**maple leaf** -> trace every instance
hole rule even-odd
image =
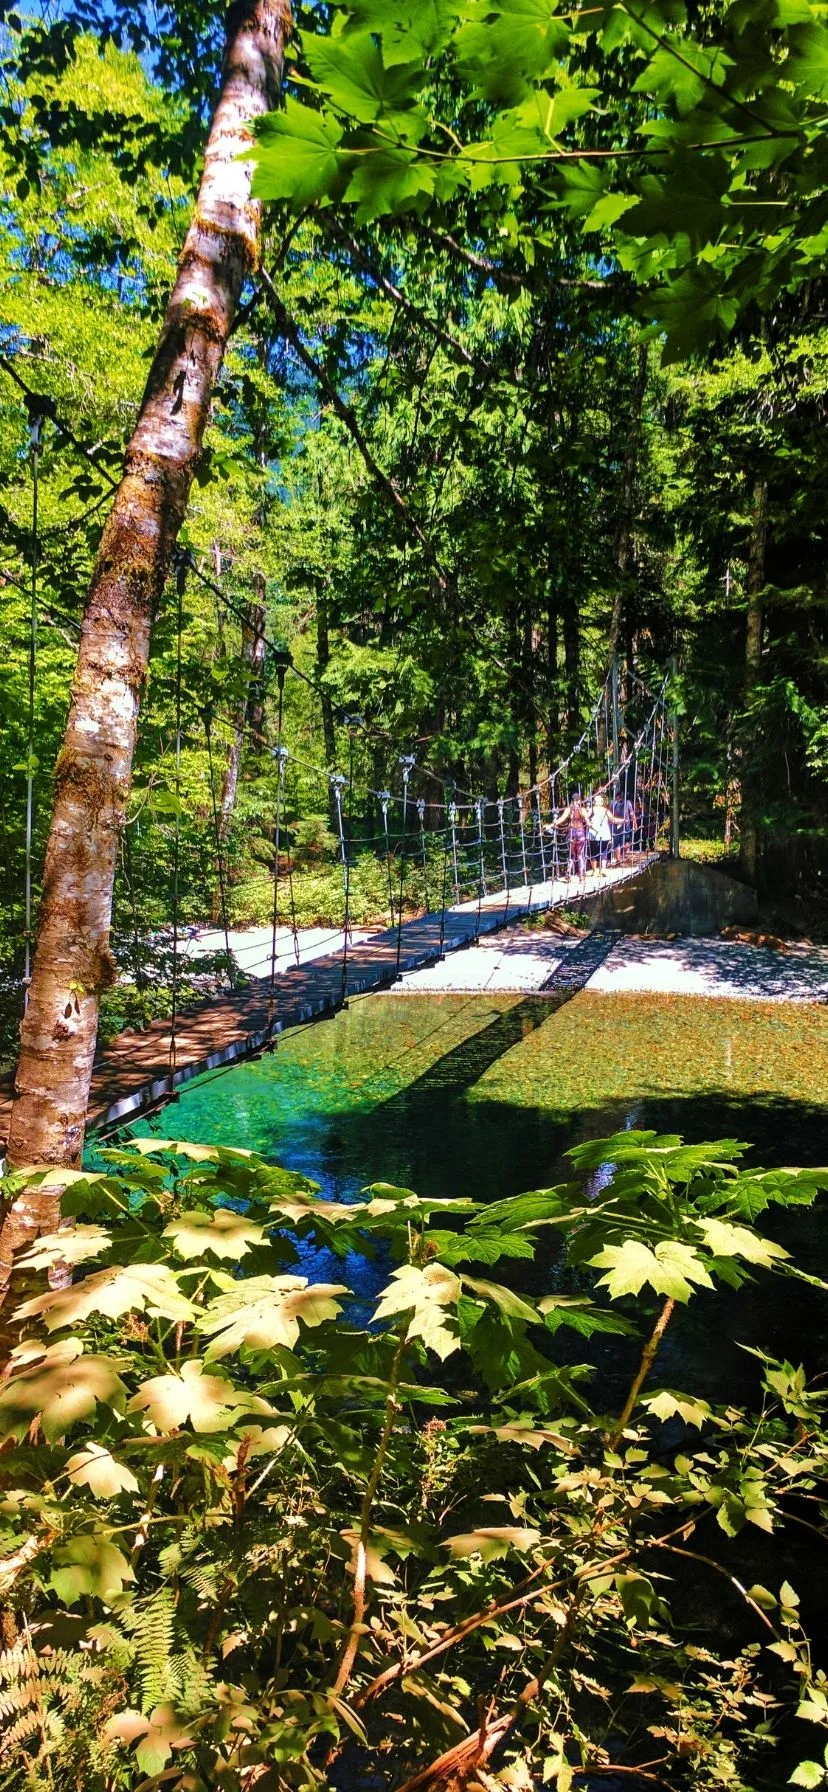
[[[628,1239],[618,1246],[608,1246],[589,1260],[592,1267],[605,1268],[608,1273],[599,1278],[599,1286],[606,1286],[612,1300],[631,1294],[638,1294],[646,1283],[656,1292],[681,1302],[688,1302],[694,1291],[692,1284],[712,1289],[713,1283],[708,1271],[693,1249],[675,1240],[661,1240],[653,1250],[638,1240]]]
[[[221,1208],[212,1213],[196,1209],[173,1220],[165,1227],[162,1237],[173,1240],[177,1255],[186,1259],[200,1258],[206,1250],[220,1258],[238,1260],[254,1246],[261,1243],[265,1236],[263,1227],[252,1222],[244,1215],[229,1209]]]
[[[445,1307],[455,1305],[462,1291],[461,1281],[453,1272],[435,1261],[423,1269],[408,1263],[394,1272],[377,1305],[375,1316],[377,1320],[403,1313],[411,1313],[408,1323],[408,1338],[418,1337],[443,1360],[459,1347],[459,1336],[446,1325]]]
[[[129,1403],[128,1411],[143,1411],[158,1431],[166,1433],[179,1429],[189,1422],[195,1431],[206,1433],[222,1431],[232,1423],[237,1412],[250,1409],[254,1397],[242,1390],[236,1389],[226,1378],[202,1374],[202,1362],[197,1358],[183,1363],[181,1374],[172,1373],[152,1378],[145,1383]]]
[[[122,1411],[127,1395],[127,1388],[117,1373],[114,1363],[104,1356],[84,1355],[81,1340],[68,1338],[47,1348],[39,1346],[14,1356],[15,1370],[0,1390],[0,1439],[22,1438],[33,1419],[39,1419],[45,1438],[51,1443],[63,1436],[78,1420],[94,1418],[98,1401]]]
[[[487,1562],[507,1555],[512,1548],[524,1551],[534,1549],[540,1541],[541,1533],[537,1529],[508,1526],[500,1527],[485,1527],[451,1537],[444,1542],[443,1546],[456,1556],[467,1556],[478,1554]]]
[[[42,1236],[14,1261],[22,1266],[33,1269],[49,1268],[60,1262],[73,1265],[100,1255],[112,1245],[112,1231],[100,1226],[78,1224],[60,1231]]]
[[[130,1310],[145,1311],[152,1317],[163,1317],[177,1322],[192,1320],[197,1316],[197,1310],[181,1292],[174,1272],[164,1264],[136,1264],[109,1268],[86,1278],[76,1286],[44,1294],[23,1303],[13,1315],[16,1320],[42,1316],[49,1331],[81,1322],[94,1313],[117,1319]]]
[[[69,1459],[66,1465],[67,1476],[72,1486],[86,1486],[96,1498],[112,1498],[125,1491],[139,1492],[139,1482],[126,1466],[116,1461],[109,1450],[96,1442],[89,1442]]]
[[[762,1237],[745,1227],[710,1217],[698,1220],[698,1226],[706,1245],[716,1256],[727,1257],[737,1256],[762,1267],[773,1268],[775,1261],[788,1258],[789,1254],[781,1245]]]
[[[309,1284],[304,1277],[285,1275],[254,1277],[239,1283],[213,1300],[199,1319],[198,1329],[213,1340],[206,1352],[206,1361],[215,1361],[245,1347],[252,1350],[271,1350],[279,1346],[292,1348],[299,1336],[299,1320],[313,1327],[338,1314],[341,1305],[336,1297],[350,1291],[342,1284]]]
[[[677,1416],[686,1424],[701,1428],[710,1415],[711,1409],[707,1402],[681,1393],[675,1394],[665,1389],[655,1394],[645,1397],[644,1403],[651,1414],[665,1422]]]
[[[105,1536],[95,1533],[83,1533],[56,1547],[53,1556],[54,1566],[49,1581],[60,1599],[70,1604],[85,1596],[97,1597],[109,1604],[122,1592],[125,1584],[135,1581],[135,1575],[125,1555]]]
[[[162,1772],[173,1750],[192,1746],[193,1738],[191,1730],[179,1719],[172,1704],[167,1703],[155,1706],[147,1717],[133,1709],[126,1709],[108,1720],[103,1731],[103,1741],[109,1743],[119,1740],[134,1742],[141,1739],[136,1750],[136,1760],[143,1773],[152,1777]]]

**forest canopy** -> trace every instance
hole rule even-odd
[[[354,755],[363,838],[382,833],[376,792],[400,786],[399,758],[410,753],[439,780],[417,786],[433,801],[447,782],[494,797],[529,787],[572,746],[615,655],[653,680],[675,662],[674,699],[681,713],[683,830],[712,854],[727,851],[806,927],[819,925],[825,858],[824,232],[828,36],[820,7],[803,0],[685,6],[678,1],[565,9],[541,0],[493,4],[362,0],[297,8],[280,97],[256,126],[254,190],[265,200],[259,261],[245,278],[179,543],[189,560],[179,635],[174,577],[156,610],[116,896],[116,941],[169,915],[170,830],[180,831],[182,916],[218,915],[215,799],[231,920],[266,920],[270,907],[278,658],[289,651],[303,677],[287,680],[284,731],[293,758],[290,803],[300,917],[331,921],[339,897],[325,775]],[[67,6],[58,15],[4,11],[2,409],[3,501],[2,800],[5,976],[20,976],[27,780],[33,781],[35,886],[40,872],[83,600],[189,219],[222,66],[222,7]],[[29,704],[32,490],[27,391],[46,397],[39,467],[37,679]],[[383,875],[367,855],[354,881],[357,914],[381,908]],[[177,767],[173,753],[179,641],[185,745]]]

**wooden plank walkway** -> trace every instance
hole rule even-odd
[[[163,1104],[178,1088],[198,1074],[257,1054],[283,1029],[336,1013],[345,998],[389,987],[397,978],[397,928],[354,944],[348,951],[347,990],[343,989],[342,953],[326,954],[279,972],[275,984],[275,1007],[271,1018],[269,979],[252,979],[247,989],[223,992],[178,1016],[174,1069],[170,1060],[170,1022],[161,1019],[142,1031],[125,1031],[98,1052],[93,1073],[88,1117],[90,1129],[101,1135]],[[473,944],[478,938],[532,915],[583,900],[613,883],[630,881],[648,867],[656,855],[649,855],[634,864],[589,873],[583,882],[562,879],[526,886],[456,905],[446,911],[441,950],[446,954]],[[417,970],[440,958],[442,914],[438,911],[404,923],[400,945],[399,973]],[[11,1078],[0,1083],[0,1139],[6,1140],[12,1096]]]

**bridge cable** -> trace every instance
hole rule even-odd
[[[504,800],[501,796],[498,800],[498,817],[500,844],[501,864],[503,881],[506,898],[506,905],[504,911],[503,924],[505,925],[508,912],[510,892],[510,885],[507,861],[504,825]]]
[[[396,979],[400,976],[405,874],[407,851],[409,783],[411,772],[416,762],[413,755],[401,755],[398,762],[402,772],[403,791],[402,802],[402,824],[399,895],[399,904],[396,945],[396,963],[395,967]]]
[[[484,823],[485,799],[481,796],[475,801],[478,829],[478,837],[477,841],[479,869],[476,917],[475,922],[475,941],[479,940],[481,920],[482,903],[484,894],[488,895],[485,876],[485,863],[484,856],[485,852]]]
[[[416,807],[419,824],[422,872],[423,870],[423,889],[426,913],[429,911],[430,903],[428,884],[428,869],[425,824],[426,799],[421,796],[416,799]]]
[[[272,909],[270,977],[268,1011],[268,1026],[272,1033],[275,1011],[275,992],[279,905],[279,878],[281,839],[281,816],[284,785],[285,765],[287,754],[282,742],[283,730],[284,689],[287,666],[283,660],[277,664],[278,697],[277,728],[277,744],[274,754],[277,764],[277,783],[275,813],[273,864],[273,902]]]
[[[439,945],[439,962],[443,962],[445,944],[449,851],[450,832],[454,834],[453,810],[446,807],[443,829],[443,855],[440,930]],[[455,861],[456,859],[456,843],[455,845]]]
[[[293,949],[296,966],[300,965],[301,955],[297,922],[293,873],[292,845],[290,829],[286,822],[285,835],[289,902],[291,926]]]
[[[389,904],[389,925],[393,930],[394,922],[394,908],[393,885],[390,842],[388,820],[388,809],[391,798],[390,791],[383,789],[377,793],[381,808],[385,846],[385,855]]]
[[[342,976],[341,1001],[343,1006],[347,1005],[347,984],[348,948],[351,937],[350,902],[350,842],[353,829],[354,746],[354,739],[356,728],[361,725],[361,717],[346,717],[349,742],[348,802],[347,822],[348,838],[348,849],[344,853],[345,884],[344,888],[345,904],[342,961]],[[340,823],[340,832],[342,832],[341,804],[339,811]]]
[[[232,972],[227,901],[226,870],[224,848],[222,840],[216,796],[212,742],[212,705],[206,704],[203,715],[208,758],[208,771],[220,902],[221,919],[227,957],[227,972],[232,982]]]

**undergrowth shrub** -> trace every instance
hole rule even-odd
[[[70,1266],[17,1307],[18,1338],[0,1388],[3,1483],[0,1565],[0,1787],[240,1792],[286,1788],[482,1789],[619,1785],[746,1789],[823,1784],[828,1682],[803,1628],[795,1587],[743,1579],[751,1536],[767,1548],[791,1521],[820,1536],[827,1519],[825,1392],[793,1365],[761,1357],[761,1405],[710,1405],[693,1390],[658,1385],[658,1351],[677,1307],[767,1275],[798,1278],[802,1272],[757,1224],[770,1206],[813,1202],[828,1173],[744,1169],[734,1142],[689,1147],[673,1137],[626,1133],[572,1150],[573,1181],[485,1206],[375,1184],[353,1205],[323,1199],[313,1183],[242,1152],[150,1139],[107,1152],[100,1173],[62,1172],[64,1227],[24,1253],[27,1277]],[[591,1355],[608,1334],[631,1361],[627,1394],[609,1413],[590,1395]],[[509,1267],[551,1261],[556,1237],[571,1268],[539,1296],[515,1292]],[[742,1629],[700,1627],[693,1600],[706,1582],[708,1607],[726,1593],[742,1605]],[[369,1312],[354,1270],[362,1257],[373,1257],[380,1293]],[[584,1361],[573,1365],[558,1346],[564,1328],[582,1342]]]

